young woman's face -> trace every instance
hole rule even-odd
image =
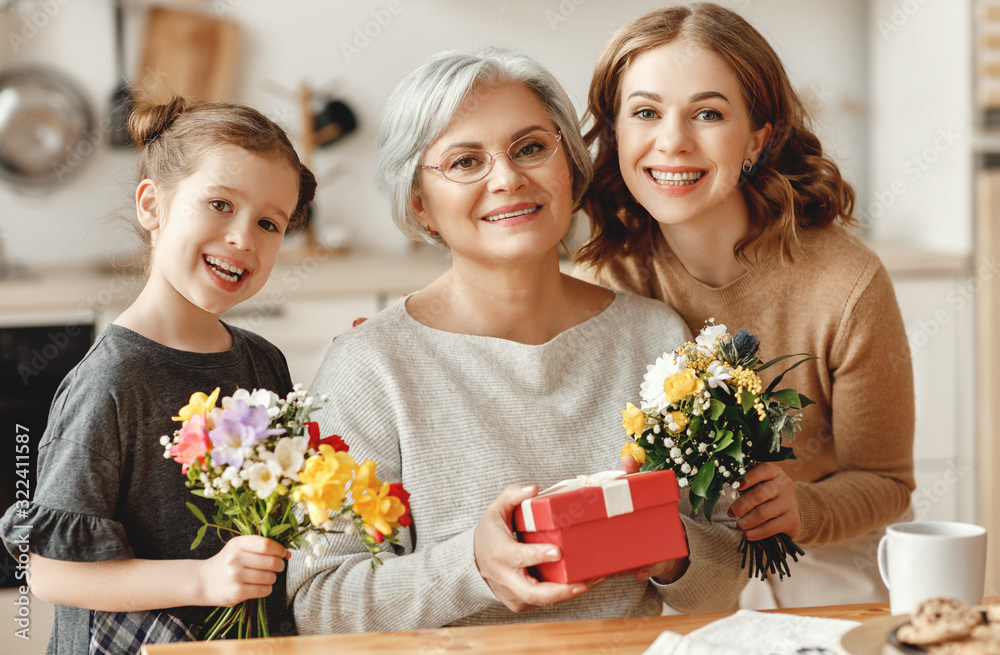
[[[167,292],[178,294],[194,306],[212,314],[220,314],[252,296],[263,287],[273,267],[291,216],[298,202],[299,177],[285,160],[252,152],[226,144],[208,152],[196,171],[181,181],[165,200],[162,195],[157,199],[150,277],[159,276]]]
[[[751,132],[748,114],[736,76],[722,58],[705,49],[678,40],[643,53],[630,63],[621,80],[621,99],[616,126],[620,167],[625,183],[634,197],[664,228],[696,221],[712,221],[745,218],[745,202],[738,187],[743,160],[756,162],[770,132],[770,126]]]
[[[421,165],[436,167],[451,156],[478,150],[490,153],[494,159],[491,171],[481,180],[464,184],[447,179],[439,170],[420,170],[420,190],[413,197],[413,208],[421,224],[438,232],[456,256],[496,263],[544,255],[554,250],[568,229],[572,213],[572,172],[562,143],[555,144],[555,154],[543,164],[529,169],[517,165],[505,154],[512,143],[526,136],[546,132],[557,135],[558,129],[535,94],[521,84],[510,83],[497,86],[475,88],[461,105],[447,128],[422,156]],[[540,139],[517,145],[518,153],[527,154],[539,151]],[[460,158],[451,168],[472,165],[476,158]]]

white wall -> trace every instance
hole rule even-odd
[[[252,104],[293,130],[299,129],[295,99],[271,92],[274,83],[295,90],[302,81],[330,89],[355,109],[361,122],[358,132],[328,150],[320,150],[314,166],[324,184],[318,197],[319,225],[342,225],[349,229],[355,246],[401,252],[407,245],[389,220],[386,203],[375,187],[373,142],[382,105],[395,84],[419,62],[441,48],[470,48],[491,41],[521,48],[548,65],[567,86],[582,112],[591,71],[602,43],[622,23],[664,3],[645,0],[506,0],[474,3],[451,0],[300,0],[293,2],[258,0],[207,0],[199,4],[241,23],[244,34],[235,99]],[[865,0],[718,0],[746,15],[773,42],[805,100],[814,108],[820,133],[854,183],[865,193],[868,152],[866,105],[868,101],[867,55],[870,18]],[[133,237],[123,230],[108,227],[106,217],[129,205],[132,155],[102,147],[90,156],[78,175],[40,196],[22,194],[0,181],[0,227],[9,257],[38,265],[100,262],[131,247]],[[23,33],[24,14],[9,15],[0,46],[0,64],[42,62],[56,66],[83,84],[100,118],[104,117],[115,85],[110,0],[20,0],[30,17],[48,7],[54,14],[15,54],[8,33]],[[126,29],[130,69],[137,68],[146,1],[130,0]]]
[[[972,23],[971,0],[872,0],[868,24],[871,45],[870,112],[871,190],[862,210],[877,237],[893,241],[914,242],[935,249],[962,255],[972,252],[973,152],[974,147],[971,37]]]

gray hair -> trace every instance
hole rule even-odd
[[[590,154],[582,137],[576,111],[566,91],[552,74],[530,57],[510,49],[491,46],[469,53],[454,51],[441,52],[406,76],[391,94],[384,110],[378,136],[376,173],[379,185],[389,198],[393,220],[401,231],[412,240],[422,239],[446,247],[440,237],[428,234],[418,222],[411,205],[412,193],[419,189],[419,166],[424,152],[446,129],[458,107],[475,86],[520,83],[535,93],[562,134],[562,141],[572,169],[572,190],[574,206],[578,204],[594,173]]]

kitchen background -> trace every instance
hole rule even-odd
[[[984,473],[999,462],[993,431],[1000,405],[991,371],[998,355],[988,336],[999,312],[992,280],[1000,263],[989,208],[997,196],[991,193],[990,152],[1000,149],[988,130],[991,102],[991,0],[718,0],[751,20],[773,43],[814,117],[820,135],[859,192],[858,214],[871,226],[864,233],[893,275],[910,335],[918,384],[917,489],[913,503],[918,516],[985,523],[1000,538],[996,488]],[[370,315],[401,294],[424,285],[448,265],[438,252],[409,244],[397,231],[374,181],[374,141],[382,105],[395,84],[417,63],[441,48],[472,48],[491,41],[520,48],[547,65],[565,84],[582,112],[591,71],[602,44],[619,25],[665,2],[642,0],[505,0],[472,3],[453,0],[299,0],[207,0],[156,4],[143,0],[125,0],[122,15],[124,77],[135,84],[174,77],[258,108],[293,131],[321,181],[311,239],[294,238],[267,288],[231,319],[266,335],[287,353],[295,379],[307,385],[330,338],[360,315]],[[1,444],[12,449],[18,425],[29,427],[32,444],[42,434],[27,411],[44,413],[52,385],[79,355],[78,348],[118,313],[139,284],[130,271],[136,240],[116,217],[132,212],[134,153],[109,145],[111,99],[123,80],[116,57],[115,17],[111,0],[0,0],[0,159],[23,155],[24,136],[2,130],[14,107],[3,82],[27,66],[45,66],[72,80],[92,114],[93,127],[72,147],[55,142],[61,164],[43,168],[44,185],[17,174],[0,177],[0,294]],[[45,605],[31,598],[31,647],[42,648],[47,637]],[[189,31],[156,7],[196,13],[213,25]],[[0,616],[18,616],[15,590],[6,590]],[[318,128],[332,120],[334,132],[307,137],[307,116]],[[986,592],[1000,593],[1000,575],[994,562]],[[0,576],[14,583],[10,566]]]

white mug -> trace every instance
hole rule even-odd
[[[985,581],[986,531],[984,527],[965,523],[930,521],[891,524],[879,543],[877,557],[880,574],[889,591],[892,615],[911,613],[919,603],[930,598],[941,597],[954,598],[975,606],[982,602]]]

